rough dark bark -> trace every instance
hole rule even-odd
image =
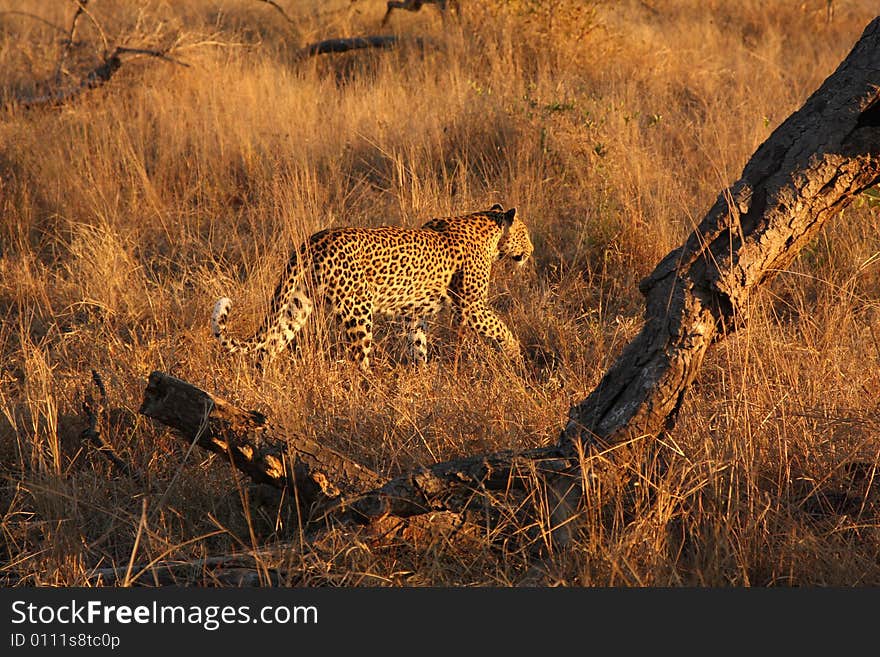
[[[485,493],[500,492],[510,493],[532,487],[536,482],[564,474],[570,465],[556,446],[516,453],[511,451],[480,455],[421,467],[386,483],[380,488],[356,497],[340,500],[329,510],[332,516],[345,522],[366,523],[388,516],[404,518],[435,511],[443,511],[466,515],[472,511],[492,517],[492,512],[483,506]]]
[[[568,460],[558,447],[539,448],[518,454],[511,451],[470,457],[419,468],[376,488],[381,482],[375,473],[336,452],[313,441],[294,436],[275,425],[260,412],[243,410],[216,396],[174,377],[155,371],[150,376],[139,412],[174,429],[181,439],[212,452],[227,455],[234,466],[257,483],[280,489],[292,486],[303,520],[319,521],[330,518],[348,523],[365,524],[387,517],[405,518],[438,511],[493,518],[493,512],[481,502],[474,508],[474,500],[488,493],[526,491],[540,481],[552,481],[569,489],[577,482],[567,481]]]
[[[656,436],[672,418],[684,393],[697,374],[708,346],[747,321],[748,302],[755,289],[789,264],[829,218],[840,212],[860,193],[880,180],[880,17],[869,24],[849,55],[797,112],[780,125],[752,156],[738,181],[724,191],[684,244],[667,255],[639,287],[646,298],[645,324],[639,335],[629,344],[589,397],[572,408],[559,444],[615,443],[636,436]]]
[[[397,479],[350,502],[344,517],[363,522],[388,514],[412,514],[415,510],[442,507],[463,513],[472,503],[462,503],[461,489],[477,491],[503,488],[528,459],[546,463],[536,471],[547,483],[555,501],[554,522],[562,527],[578,500],[580,455],[597,445],[606,446],[639,437],[653,437],[672,426],[685,391],[697,374],[708,346],[745,322],[749,298],[756,288],[786,266],[831,217],[848,205],[859,193],[880,182],[880,20],[872,20],[849,55],[812,96],[761,145],[746,166],[740,180],[723,192],[685,244],[667,255],[640,287],[646,298],[645,325],[587,398],[573,407],[556,447],[517,454],[476,457],[434,466]]]
[[[281,489],[290,486],[306,518],[311,511],[340,500],[345,493],[373,487],[379,483],[378,477],[368,469],[332,450],[307,439],[293,436],[275,426],[263,415],[255,411],[245,411],[188,383],[155,370],[150,376],[139,412],[176,430],[182,439],[210,451],[228,456],[234,466],[249,476],[253,481]]]

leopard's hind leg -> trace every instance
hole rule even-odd
[[[335,294],[332,300],[337,320],[343,326],[350,345],[351,352],[355,360],[362,370],[369,370],[373,333],[373,307],[372,300],[365,282],[357,277],[353,276],[347,276],[340,280],[339,289],[344,292]]]
[[[273,357],[285,349],[295,347],[297,334],[304,326],[313,310],[313,304],[309,296],[301,286],[285,295],[284,300],[275,313],[275,320],[271,326],[267,326],[266,333],[267,355]]]

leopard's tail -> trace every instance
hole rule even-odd
[[[302,276],[297,267],[298,254],[294,251],[288,263],[272,298],[271,309],[260,329],[249,340],[230,337],[227,330],[227,319],[234,302],[227,297],[222,297],[215,304],[211,318],[212,333],[224,349],[230,353],[251,353],[256,352],[262,356],[274,354],[290,341],[290,325],[285,313],[293,287]]]
[[[216,302],[211,317],[212,333],[224,349],[231,353],[241,352],[242,353],[247,353],[255,349],[259,348],[261,341],[258,336],[251,340],[243,340],[235,338],[231,338],[228,334],[226,321],[233,304],[232,300],[227,297],[222,297]]]
[[[213,310],[211,320],[213,334],[223,348],[230,353],[240,353],[245,354],[256,353],[260,359],[273,355],[280,350],[279,338],[283,333],[282,316],[279,312],[279,302],[277,298],[273,299],[273,310],[268,316],[262,326],[251,338],[245,339],[230,337],[227,330],[227,319],[233,303],[228,297],[222,297],[216,303]]]

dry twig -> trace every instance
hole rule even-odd
[[[87,393],[82,404],[82,408],[89,425],[81,432],[81,439],[89,441],[97,447],[97,451],[105,457],[119,469],[126,476],[141,480],[132,467],[118,456],[112,446],[104,438],[101,431],[101,426],[106,426],[107,410],[107,391],[101,376],[96,370],[92,370],[92,380],[99,392],[99,398],[97,402]]]

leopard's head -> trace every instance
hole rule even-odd
[[[511,259],[520,266],[524,265],[533,251],[533,246],[526,226],[516,213],[516,207],[505,211],[500,204],[495,204],[488,211],[504,230],[498,246],[498,255],[499,259],[507,257]]]

